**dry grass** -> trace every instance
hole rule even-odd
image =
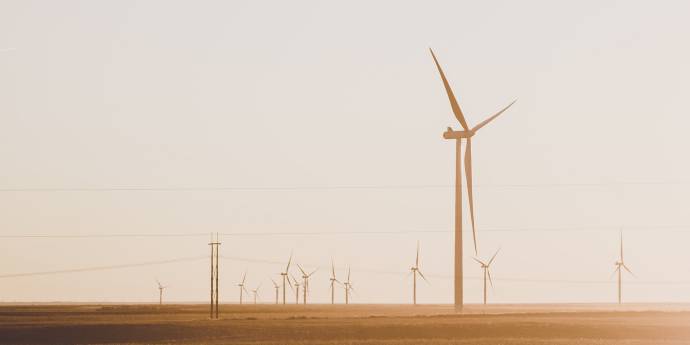
[[[216,321],[208,320],[208,307],[199,305],[172,305],[161,308],[146,305],[90,306],[54,306],[0,306],[0,343],[7,344],[291,344],[507,344],[572,344],[593,345],[604,344],[625,345],[656,344],[667,345],[690,344],[690,313],[685,306],[628,306],[624,309],[610,306],[578,305],[540,306],[493,306],[488,308],[468,307],[463,314],[456,314],[450,306],[341,305],[289,306],[262,305],[252,306],[221,305],[222,319]]]

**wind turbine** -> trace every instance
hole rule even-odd
[[[286,282],[291,285],[290,281],[288,277],[289,268],[291,263],[292,256],[291,252],[289,260],[286,267],[285,271],[280,273],[282,277],[283,281],[283,304],[286,304]]]
[[[615,262],[616,269],[614,270],[613,274],[617,273],[618,279],[618,304],[621,304],[622,294],[622,272],[621,268],[625,269],[629,273],[634,277],[636,277],[629,268],[625,265],[623,257],[623,241],[622,230],[620,236],[620,256],[619,260]]]
[[[236,285],[240,288],[240,295],[239,304],[242,304],[243,302],[243,292],[245,292],[249,293],[244,285],[246,277],[246,271],[245,271],[242,277],[242,278],[241,282]]]
[[[483,271],[484,278],[483,281],[483,290],[484,294],[483,299],[483,304],[486,305],[487,303],[487,277],[490,284],[493,289],[493,285],[490,272],[490,267],[495,258],[500,250],[500,248],[499,248],[488,262],[489,263],[485,263],[477,258],[472,258],[480,264]]]
[[[255,289],[251,290],[253,294],[254,302],[254,304],[257,304],[257,301],[258,291],[261,285],[260,283]]]
[[[300,284],[299,282],[295,277],[291,275],[292,278],[294,282],[295,291],[296,299],[296,304],[299,304],[299,290]]]
[[[308,279],[316,272],[316,269],[310,273],[308,275],[298,263],[297,265],[299,269],[302,273],[303,282],[303,304],[307,305],[307,298],[309,283]]]
[[[454,265],[454,302],[456,309],[461,309],[463,304],[463,266],[462,261],[463,257],[462,236],[462,179],[461,144],[463,137],[466,141],[464,163],[465,175],[467,182],[467,188],[475,256],[477,253],[477,245],[474,212],[473,198],[471,144],[471,139],[476,133],[480,129],[489,123],[514,104],[516,100],[490,117],[471,128],[468,125],[446,77],[433,51],[430,48],[430,51],[442,80],[454,114],[457,119],[460,123],[462,130],[456,131],[448,127],[447,131],[442,134],[445,139],[451,139],[456,141],[456,167],[455,190],[455,200]]]
[[[416,305],[416,296],[417,278],[417,274],[419,274],[424,280],[428,282],[419,268],[419,241],[417,241],[417,252],[416,256],[415,265],[414,266],[410,268],[411,272],[413,275],[413,304]]]
[[[160,282],[156,279],[157,285],[158,283],[159,295],[159,305],[162,305],[162,302],[163,290],[169,286],[162,286]]]
[[[331,285],[330,283],[331,295],[331,301],[333,305],[334,303],[334,297],[335,287],[334,285],[337,281],[337,283],[342,285],[337,279],[335,273],[334,263],[332,259],[332,274],[330,279]]]
[[[349,267],[348,266],[348,271],[347,280],[343,284],[345,292],[345,304],[349,304],[349,297],[353,288],[350,279],[351,272]]]
[[[279,292],[280,288],[279,284],[277,284],[271,277],[271,280],[274,286],[275,292],[275,304],[279,304]]]

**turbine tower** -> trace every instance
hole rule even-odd
[[[419,268],[419,241],[417,241],[417,253],[416,257],[415,264],[414,266],[410,268],[411,272],[413,275],[413,304],[416,305],[416,296],[417,278],[417,274],[419,274],[424,280],[428,282]]]
[[[156,279],[157,285],[158,283],[159,295],[159,305],[162,305],[162,302],[163,290],[169,286],[162,286],[160,282]]]
[[[287,263],[285,271],[280,273],[282,277],[283,281],[283,287],[282,285],[283,291],[283,304],[286,304],[286,282],[291,285],[290,281],[288,277],[289,268],[291,263],[292,256],[291,252],[289,259],[288,263]]]
[[[260,283],[255,289],[251,290],[253,294],[254,304],[257,304],[257,301],[258,291],[261,285]]]
[[[477,245],[474,212],[473,198],[471,144],[471,139],[476,133],[480,129],[500,115],[516,102],[514,101],[504,108],[495,114],[471,128],[468,125],[446,77],[433,51],[430,48],[430,51],[443,83],[454,114],[457,119],[460,123],[462,130],[456,131],[448,127],[447,131],[443,133],[443,138],[456,141],[456,163],[455,196],[454,267],[454,303],[456,309],[461,310],[463,305],[463,268],[462,261],[463,257],[462,236],[462,179],[461,144],[463,137],[466,141],[464,163],[465,175],[467,182],[467,188],[475,256],[477,253]]]
[[[241,282],[237,284],[240,290],[240,295],[239,304],[241,305],[243,302],[243,292],[245,292],[249,293],[244,285],[246,277],[246,271],[245,271],[242,277],[242,278]]]
[[[279,284],[277,284],[271,277],[271,280],[274,286],[275,292],[275,304],[279,304],[279,292],[280,288]]]
[[[629,273],[634,277],[636,277],[629,268],[625,265],[623,257],[623,241],[622,230],[620,236],[620,255],[619,260],[615,262],[616,269],[614,270],[613,274],[617,273],[618,283],[618,304],[622,304],[622,272],[621,268],[625,269]]]
[[[342,285],[337,279],[335,273],[334,263],[332,259],[332,274],[330,278],[330,282],[331,282],[330,286],[331,294],[331,304],[334,304],[334,297],[335,287],[334,285],[337,281],[337,283]]]
[[[303,269],[298,263],[297,265],[302,274],[303,282],[303,304],[307,305],[307,298],[309,283],[308,279],[316,272],[316,268],[315,270],[308,274]]]
[[[483,270],[483,304],[486,305],[487,303],[487,277],[490,284],[493,289],[493,285],[490,272],[490,267],[495,258],[500,250],[500,247],[487,263],[482,261],[475,257],[474,260],[478,262]]]
[[[351,272],[349,267],[348,266],[348,271],[347,280],[343,283],[345,294],[345,304],[349,304],[349,297],[353,288],[350,279]]]
[[[300,284],[299,282],[294,276],[290,275],[292,278],[294,282],[295,291],[296,303],[297,304],[299,304],[299,290]]]

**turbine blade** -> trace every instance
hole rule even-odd
[[[494,286],[493,285],[490,271],[487,266],[486,270],[487,268],[487,274],[491,288],[493,289]]]
[[[499,252],[500,251],[500,247],[493,256],[488,263],[487,267],[488,266],[492,264],[490,263],[492,263]]]
[[[245,271],[242,278],[242,284],[243,284],[245,283],[246,275],[247,272]]]
[[[334,278],[336,277],[335,273],[334,262],[332,257],[332,277]]]
[[[416,256],[415,267],[418,267],[419,265],[419,241],[417,241],[417,252]]]
[[[307,275],[307,277],[309,277],[315,273],[318,269],[318,268],[312,271],[312,272]]]
[[[293,255],[291,252],[288,263],[287,264],[285,272],[287,273],[289,269],[291,262],[291,260]]]
[[[623,262],[623,242],[622,229],[620,232],[620,261]]]
[[[306,273],[299,264],[297,264],[298,268],[302,273],[304,275],[306,275]]]
[[[419,274],[424,280],[425,281],[428,283],[430,282],[428,281],[420,270],[417,270],[417,271]]]
[[[480,123],[473,128],[472,129],[473,132],[475,132],[489,123],[493,120],[500,115],[510,107],[518,100],[516,99],[504,108],[502,109],[498,112]]]
[[[270,278],[275,288],[276,286],[276,288],[280,286],[271,278]]]
[[[467,189],[469,202],[473,239],[475,255],[478,253],[477,248],[477,244],[475,222],[474,214],[473,197],[472,174],[471,142],[471,138],[467,138],[465,156],[465,172],[467,183]]]
[[[624,269],[634,277],[637,278],[637,276],[624,264],[622,265]]]
[[[466,122],[463,114],[459,105],[451,88],[441,67],[432,49],[430,47],[430,51],[439,72],[445,88],[448,97],[451,104],[452,110],[455,116],[458,120],[465,131],[470,130]]]
[[[609,279],[613,278],[616,273],[620,268],[621,267],[617,266],[612,273]]]
[[[480,264],[484,266],[486,266],[486,264],[480,260],[475,257],[473,257],[474,260]]]
[[[350,276],[351,272],[350,267],[348,267],[348,271],[347,280],[348,284],[350,281]]]

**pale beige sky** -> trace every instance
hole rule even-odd
[[[422,242],[422,269],[432,282],[419,288],[420,303],[451,303],[453,144],[440,137],[447,126],[457,126],[427,47],[434,47],[470,123],[476,123],[517,97],[516,105],[475,137],[473,148],[480,255],[485,256],[502,247],[493,271],[496,284],[490,302],[606,302],[615,300],[615,285],[610,276],[617,253],[618,227],[626,227],[626,262],[639,278],[626,277],[625,301],[690,301],[689,242],[690,238],[687,94],[690,90],[690,25],[686,24],[690,5],[684,1],[321,2],[1,1],[0,10],[0,236],[0,301],[147,301],[157,299],[155,277],[172,286],[167,293],[171,301],[207,300],[208,260],[94,272],[8,278],[8,274],[115,265],[208,255],[206,232],[277,233],[317,232],[321,235],[224,236],[221,251],[225,257],[284,262],[292,249],[299,263],[326,267],[333,256],[342,276],[346,265],[352,265],[357,302],[409,302],[412,282],[406,275],[375,272],[405,272],[413,264],[416,239]],[[265,302],[271,300],[270,280],[282,265],[224,259],[221,268],[221,301],[237,300],[236,282],[246,268],[250,287],[262,282]],[[55,235],[171,234],[203,234],[187,237],[20,239],[6,236],[33,234]],[[466,302],[481,301],[480,269],[467,256]],[[11,191],[15,189],[190,188],[185,191]],[[328,270],[320,270],[311,284],[315,301],[327,301]],[[385,232],[397,234],[335,234],[341,232]],[[249,190],[198,190],[221,187],[245,188]]]

